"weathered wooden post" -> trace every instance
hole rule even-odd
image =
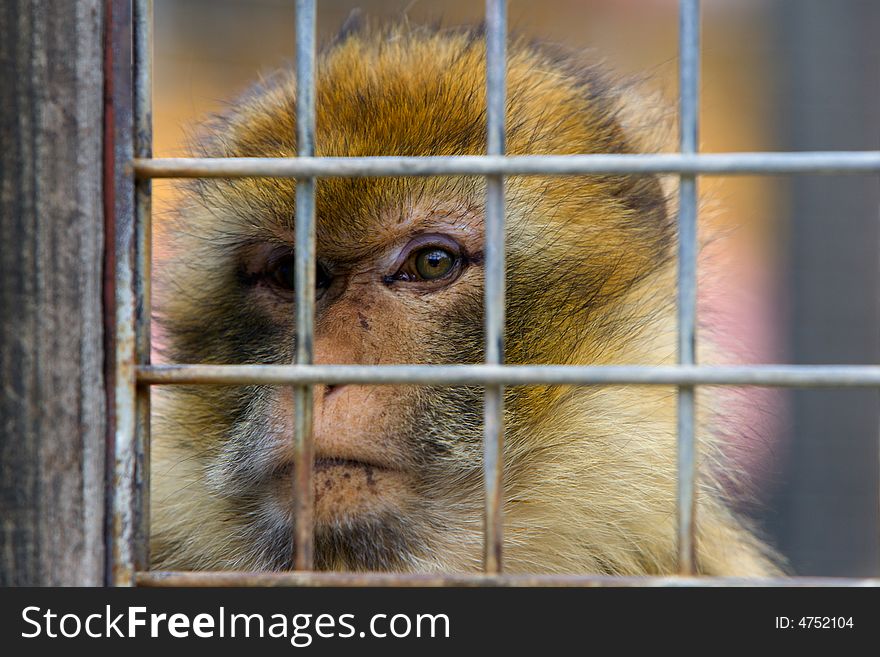
[[[48,0],[8,0],[0,5],[0,366],[0,585],[102,585],[105,581],[105,495],[106,429],[105,354],[102,306],[104,215],[102,192],[104,1],[52,2]]]

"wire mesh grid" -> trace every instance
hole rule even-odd
[[[505,156],[506,0],[486,0],[487,106],[487,154],[483,156],[334,158],[314,157],[316,0],[296,0],[297,158],[152,158],[152,0],[120,0],[114,8],[111,36],[116,59],[134,62],[131,70],[116,65],[109,87],[114,109],[132,129],[114,136],[118,171],[115,225],[116,247],[116,357],[114,462],[110,579],[115,585],[188,586],[284,585],[464,586],[468,585],[583,586],[767,585],[879,585],[880,579],[786,578],[765,579],[696,577],[694,392],[697,385],[720,385],[880,387],[880,366],[698,366],[695,357],[697,224],[697,176],[706,175],[797,173],[880,173],[880,151],[698,154],[700,0],[679,1],[680,125],[678,154]],[[511,575],[503,573],[503,386],[526,384],[613,385],[675,385],[678,389],[677,536],[679,571],[672,577],[614,577],[590,575]],[[505,255],[504,178],[510,175],[611,174],[647,175],[663,173],[679,175],[677,304],[678,326],[678,366],[565,366],[504,364]],[[470,574],[313,573],[312,385],[322,383],[484,385],[484,573]],[[332,176],[429,176],[470,175],[486,177],[485,365],[313,365],[315,246],[315,179]],[[149,570],[149,447],[151,385],[185,384],[290,385],[294,392],[295,571],[272,573],[218,572],[155,572]],[[292,365],[154,365],[150,364],[151,186],[152,178],[255,177],[291,177],[297,179],[295,245],[296,357]],[[134,173],[134,191],[126,197]]]

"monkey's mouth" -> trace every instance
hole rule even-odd
[[[364,514],[398,509],[403,498],[409,489],[409,476],[402,471],[374,463],[355,459],[323,456],[315,459],[313,471],[315,514],[315,524],[349,521]],[[293,489],[293,463],[288,462],[275,469],[272,476],[275,483],[274,488],[281,504],[289,509],[292,505],[295,493]]]

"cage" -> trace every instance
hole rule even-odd
[[[436,586],[453,585],[594,586],[744,583],[695,576],[695,475],[695,389],[699,386],[835,387],[876,389],[880,384],[880,367],[874,364],[824,365],[698,365],[695,353],[697,318],[697,181],[700,176],[870,174],[880,173],[880,151],[844,151],[699,153],[700,0],[679,1],[679,152],[673,154],[505,156],[505,47],[507,31],[507,2],[487,0],[485,12],[487,53],[488,147],[486,156],[330,158],[314,156],[315,0],[296,1],[296,40],[298,157],[283,159],[154,158],[152,143],[153,11],[152,0],[114,0],[107,3],[104,73],[104,207],[106,214],[107,282],[104,326],[109,332],[107,487],[101,500],[108,500],[105,580],[116,585],[344,585]],[[507,386],[543,383],[565,385],[676,385],[678,392],[678,577],[605,577],[590,575],[514,575],[504,573],[502,505],[503,389]],[[679,176],[678,231],[678,366],[504,365],[505,229],[504,179],[508,176],[613,174]],[[484,429],[485,530],[483,574],[422,575],[313,572],[311,386],[320,383],[475,385],[485,386]],[[313,365],[314,298],[307,292],[314,287],[315,181],[326,176],[433,176],[450,174],[486,177],[486,227],[485,365]],[[221,572],[154,572],[149,569],[150,388],[155,385],[218,384],[291,385],[295,401],[296,570],[282,573]],[[296,265],[296,363],[289,365],[247,365],[151,364],[151,184],[157,178],[286,176],[297,180]],[[879,583],[877,579],[835,579],[794,577],[748,582],[775,585]],[[100,543],[93,531],[89,541]]]

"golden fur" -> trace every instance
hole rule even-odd
[[[656,574],[675,572],[676,479],[675,392],[673,387],[533,387],[507,390],[505,567],[508,572]],[[507,180],[508,254],[507,361],[514,363],[605,364],[670,364],[675,358],[674,210],[669,183],[653,177],[513,177]],[[271,516],[253,489],[238,489],[230,474],[272,457],[266,426],[279,423],[285,403],[272,388],[161,389],[155,402],[153,465],[153,566],[161,568],[287,568],[289,525]],[[332,45],[318,62],[316,151],[318,156],[453,155],[485,153],[485,52],[481,33],[394,29],[357,32]],[[233,264],[245,246],[259,241],[290,245],[295,197],[294,180],[242,179],[198,182],[186,189],[167,233],[172,255],[158,267],[169,358],[184,362],[290,362],[290,324],[281,319],[293,306],[255,307],[244,292],[231,294],[240,273]],[[401,387],[387,388],[375,398],[400,416],[394,421],[431,446],[423,460],[437,470],[420,474],[419,500],[404,499],[394,521],[384,516],[363,530],[347,526],[318,546],[318,567],[415,571],[476,571],[482,566],[482,496],[479,472],[479,390],[441,391]],[[653,107],[595,68],[519,38],[509,42],[507,144],[509,154],[643,152],[658,149],[666,132]],[[318,255],[334,263],[368,257],[384,248],[397,232],[450,217],[466,229],[481,232],[484,182],[476,177],[394,179],[326,179],[317,185]],[[337,362],[479,362],[482,357],[481,272],[477,262],[451,287],[428,298],[376,293],[378,308],[358,315],[370,333],[353,339],[347,306],[318,311],[317,331],[347,344]],[[701,392],[700,478],[698,496],[699,572],[716,575],[765,575],[778,571],[773,556],[731,509],[717,476],[730,474],[707,428],[714,418],[708,393]],[[198,150],[208,156],[295,156],[294,78],[284,71],[262,82],[210,126]]]

